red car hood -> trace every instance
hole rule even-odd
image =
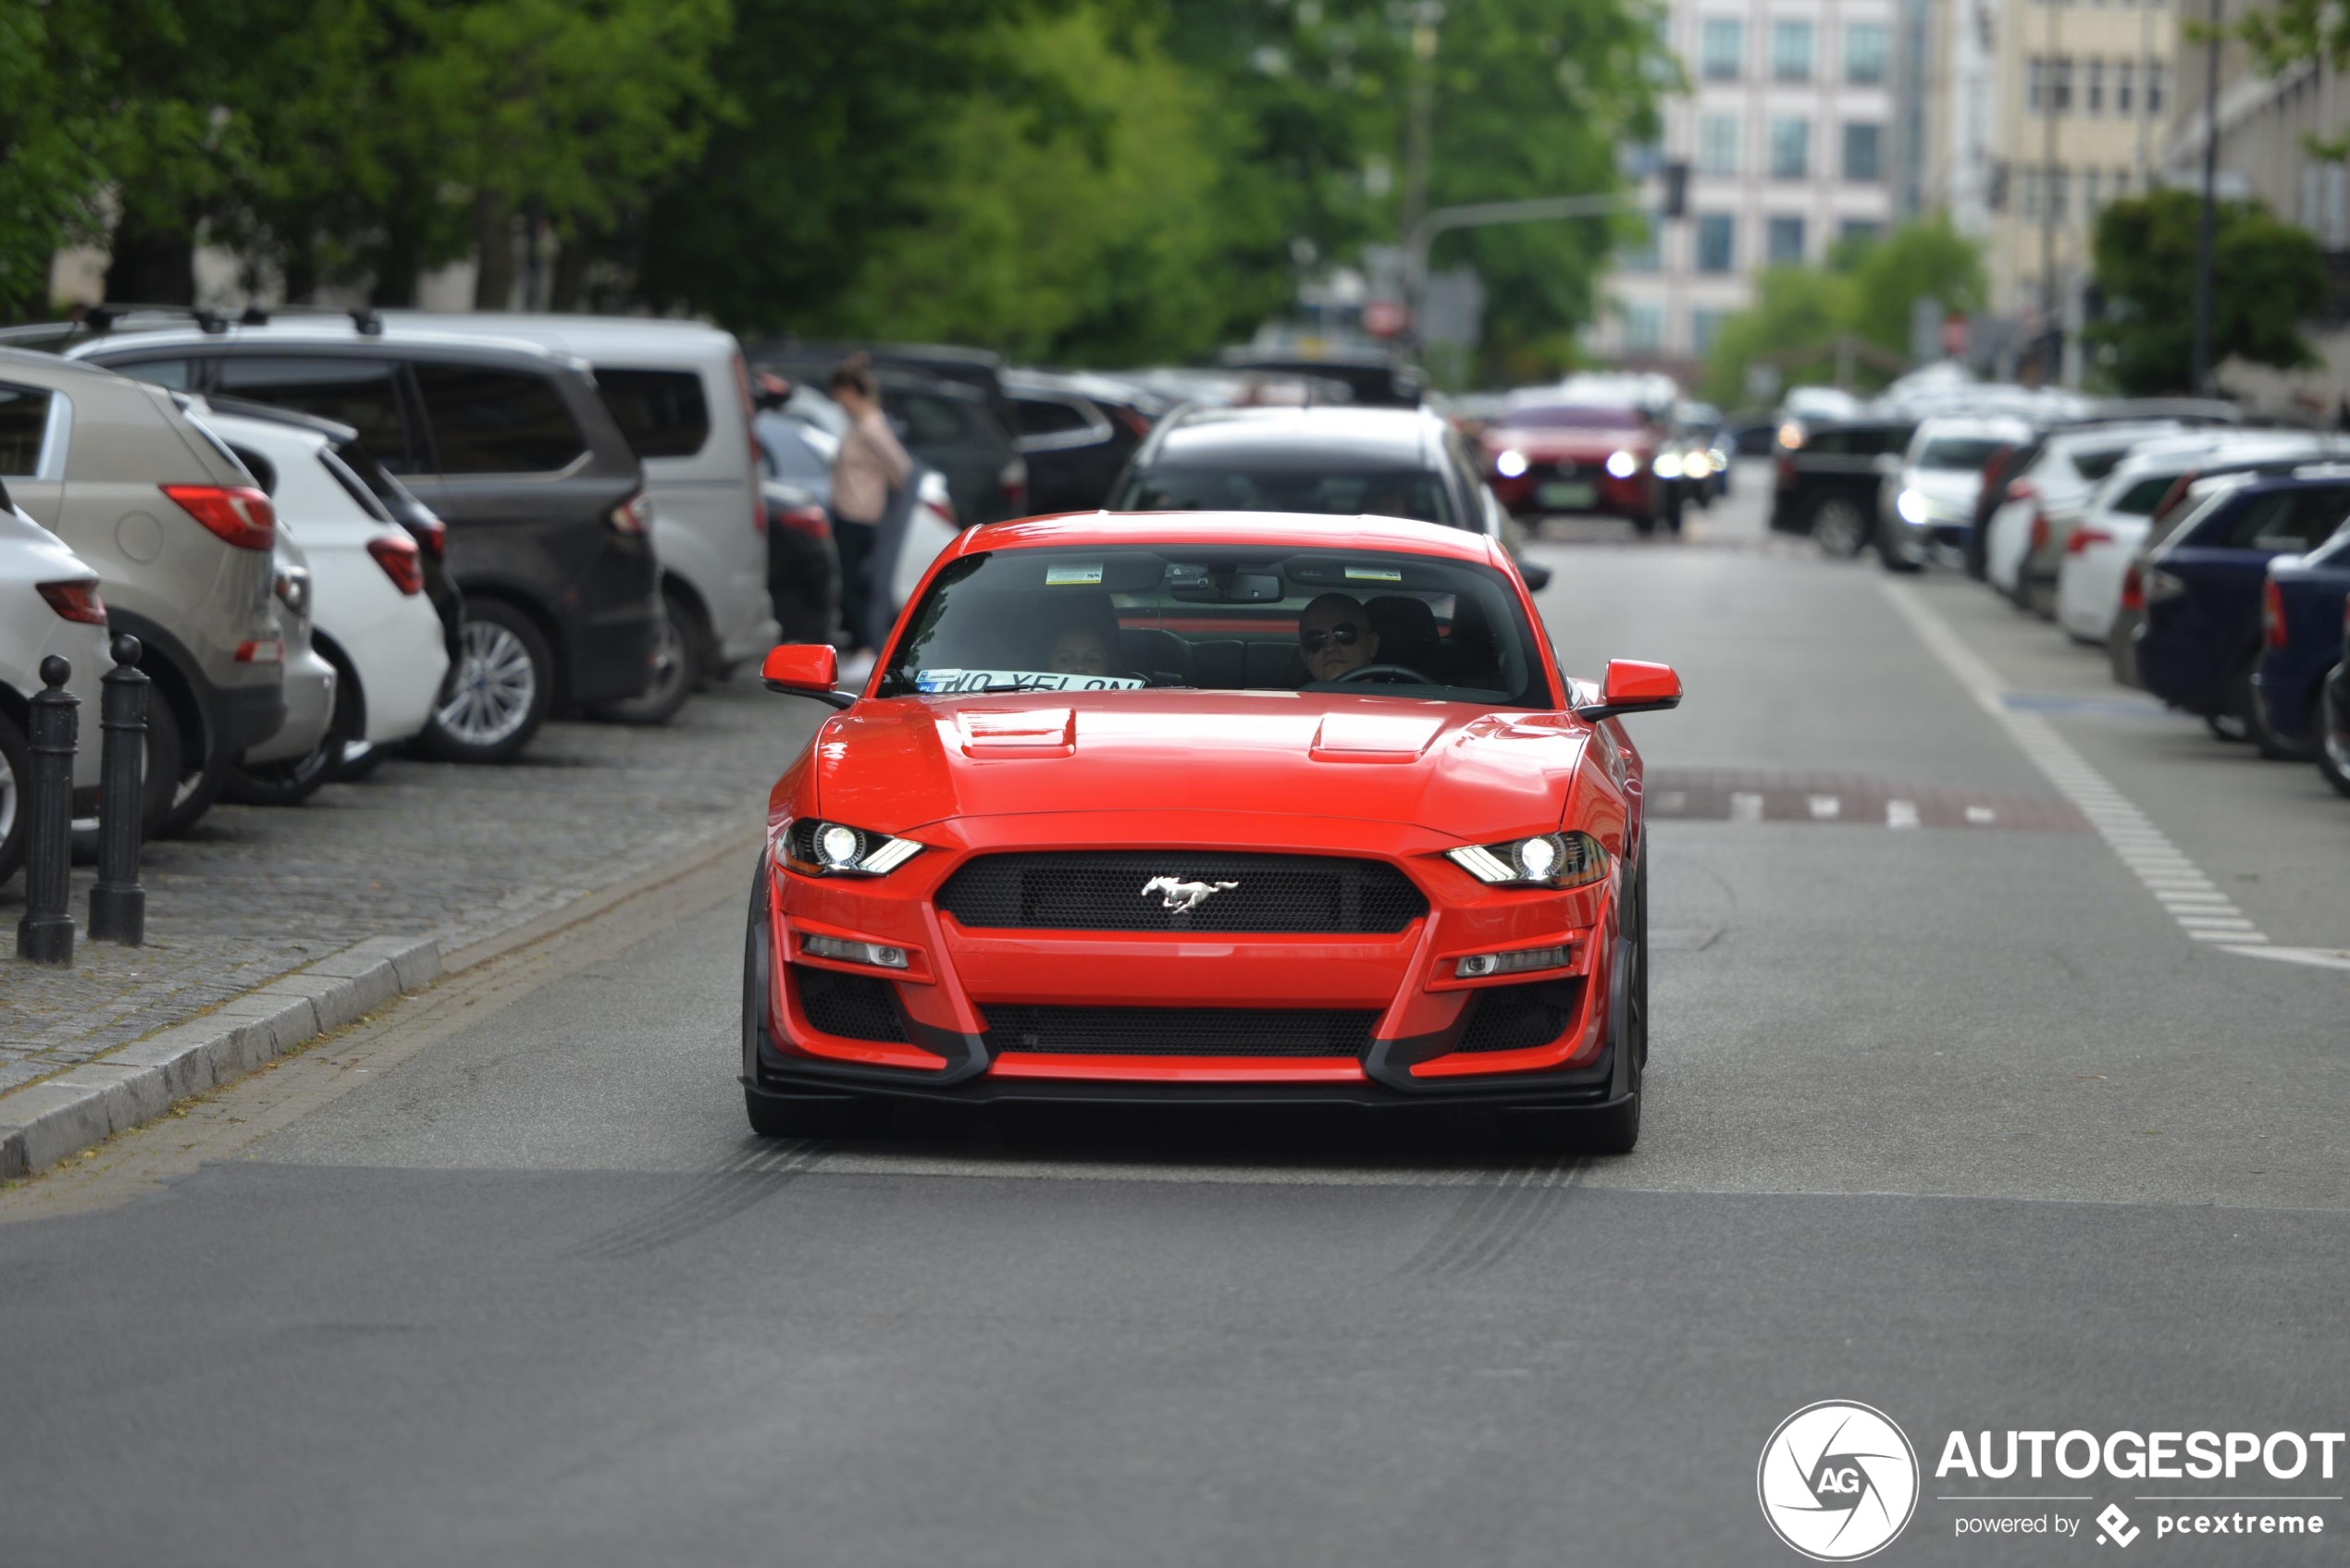
[[[1653,449],[1654,439],[1649,432],[1634,430],[1514,429],[1504,428],[1489,432],[1486,440],[1491,451],[1515,450],[1536,461],[1555,461],[1562,458],[1582,461],[1601,461],[1618,449],[1644,454]]]
[[[902,833],[946,819],[1045,812],[1181,810],[1284,814],[1399,822],[1476,842],[1554,825],[1590,730],[1572,714],[1487,710],[1471,705],[1342,695],[1164,690],[1112,693],[1044,693],[945,700],[908,698],[865,703],[829,721],[814,746],[817,805],[826,817],[883,833]]]

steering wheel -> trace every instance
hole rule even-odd
[[[1432,685],[1441,685],[1420,671],[1399,663],[1375,662],[1360,666],[1338,675],[1334,684],[1349,683],[1383,676],[1404,683]]]

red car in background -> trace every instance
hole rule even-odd
[[[1493,491],[1514,515],[1591,514],[1625,517],[1643,533],[1651,532],[1660,520],[1677,524],[1670,488],[1654,470],[1664,431],[1640,406],[1589,401],[1528,401],[1511,405],[1482,432],[1480,445]]]
[[[866,1125],[893,1101],[1223,1102],[1495,1106],[1542,1142],[1620,1153],[1637,1139],[1648,1016],[1642,764],[1615,715],[1676,706],[1681,687],[1667,667],[1617,661],[1598,688],[1562,676],[1531,598],[1497,541],[1466,530],[1394,520],[1227,512],[1068,516],[972,528],[940,555],[860,694],[837,691],[831,647],[782,646],[768,656],[766,684],[839,706],[773,787],[747,928],[741,1076],[752,1129],[765,1136],[820,1136]]]

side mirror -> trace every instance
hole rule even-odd
[[[1682,696],[1682,685],[1676,673],[1670,666],[1652,662],[1619,660],[1609,661],[1604,673],[1600,703],[1576,708],[1577,715],[1591,722],[1630,712],[1663,710],[1677,707]]]
[[[838,675],[837,651],[829,644],[802,645],[784,644],[772,648],[761,664],[761,681],[770,691],[812,698],[845,710],[858,700],[856,693],[835,689]]]

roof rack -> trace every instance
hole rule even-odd
[[[366,336],[381,336],[383,329],[381,318],[371,306],[349,307],[294,304],[266,306],[249,303],[232,319],[215,309],[192,305],[109,302],[87,308],[80,322],[97,333],[111,330],[118,322],[131,315],[151,314],[184,316],[207,334],[224,333],[230,326],[263,327],[278,315],[340,316],[349,319],[357,332]]]

